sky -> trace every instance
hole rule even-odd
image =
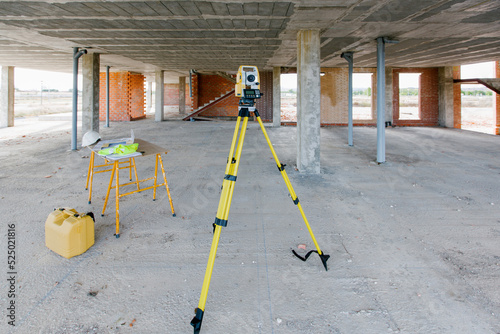
[[[72,73],[51,72],[45,71],[25,69],[16,67],[14,70],[14,82],[15,88],[22,90],[35,90],[40,91],[41,86],[45,89],[56,89],[60,91],[66,91],[73,88],[73,77]],[[79,75],[79,89],[81,89],[82,82],[81,79],[81,75]]]
[[[494,69],[495,62],[485,62],[483,63],[468,65],[461,66],[461,79],[480,78],[495,78],[495,74]]]
[[[15,68],[15,88],[22,90],[35,90],[39,91],[42,85],[44,89],[56,89],[62,91],[66,91],[72,88],[72,73],[51,72],[19,68]],[[468,78],[489,78],[494,77],[494,62],[488,62],[470,65],[465,65],[461,67],[463,79]],[[297,81],[296,74],[283,74],[281,77],[282,90],[296,89],[296,85]],[[358,74],[353,83],[353,88],[365,88],[369,87],[371,80],[371,74]],[[418,76],[413,75],[409,75],[404,78],[400,78],[400,84],[402,88],[411,87],[418,87]],[[81,75],[79,75],[79,86],[81,89]],[[473,87],[473,85],[466,85]]]

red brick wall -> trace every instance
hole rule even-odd
[[[200,106],[205,104],[209,102],[234,89],[235,84],[227,79],[222,77],[218,75],[199,75],[198,80],[198,96],[199,100],[198,102]]]
[[[109,91],[110,99],[110,121],[130,121],[129,106],[129,72],[111,72],[109,75],[110,87]],[[99,117],[101,121],[106,119],[106,72],[100,72],[100,96]]]
[[[256,107],[259,112],[261,118],[263,122],[271,122],[273,119],[273,71],[262,71],[259,73],[261,85],[261,92],[263,96],[260,99],[256,100]]]
[[[439,83],[438,68],[402,68],[393,70],[393,124],[397,126],[438,126],[439,116]],[[420,80],[420,90],[419,99],[420,119],[418,120],[399,120],[399,73],[421,73]]]
[[[346,126],[348,123],[348,96],[349,80],[347,68],[320,68],[324,74],[321,78],[321,126]],[[372,84],[372,109],[375,111],[377,90],[376,85],[376,68],[355,68],[353,73],[373,73]],[[376,114],[372,110],[373,119],[367,120],[353,119],[353,125],[376,125]]]
[[[206,75],[198,74],[198,103],[200,107],[207,103],[234,89],[235,84],[229,80],[218,75]],[[233,94],[200,114],[200,116],[207,117],[236,117],[238,114],[238,105],[239,99]]]
[[[238,105],[239,99],[235,95],[231,95],[224,99],[215,105],[200,113],[200,116],[207,117],[234,117],[238,116]]]
[[[453,83],[453,97],[454,103],[453,101],[454,111],[454,128],[456,128],[460,129],[461,127],[461,84],[457,83]],[[461,77],[461,70],[460,66],[454,66],[453,69],[453,79],[460,79]]]
[[[229,80],[218,75],[204,75],[198,74],[198,95],[199,107],[221,96],[234,89],[235,84]],[[260,79],[261,85],[260,89],[263,94],[262,98],[256,101],[256,106],[259,111],[262,120],[267,122],[272,120],[272,72],[266,71],[260,71]],[[232,94],[200,114],[200,116],[209,117],[234,117],[238,116],[238,108],[239,98]]]
[[[164,105],[172,106],[176,106],[179,105],[179,84],[165,84],[164,87]],[[189,85],[187,82],[186,87],[186,97],[185,102],[187,110],[188,109],[190,108],[191,100],[190,96],[189,95]]]
[[[132,74],[129,72],[112,72],[109,74],[110,86],[110,121],[130,121],[134,119],[145,117],[145,105],[144,76],[141,74]],[[103,122],[106,118],[106,73],[101,71],[100,76],[99,119]]]
[[[145,117],[145,91],[144,87],[145,79],[144,75],[140,74],[129,74],[129,104],[131,120]]]

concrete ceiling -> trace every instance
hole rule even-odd
[[[346,61],[339,57],[343,51],[354,51],[355,67],[376,67],[376,38],[386,36],[398,40],[399,44],[388,44],[386,50],[386,64],[390,66],[413,67],[458,65],[500,59],[500,0],[318,0],[262,1],[254,2],[233,0],[193,1],[132,1],[116,0],[84,1],[0,1],[0,65],[71,72],[73,47],[90,47],[89,51],[101,53],[101,66],[110,65],[116,70],[127,70],[145,73],[160,69],[186,75],[189,69],[201,71],[236,71],[241,64],[255,65],[267,70],[275,66],[292,67],[296,65],[296,34],[301,29],[319,29],[321,37],[321,62],[324,67],[346,66]]]

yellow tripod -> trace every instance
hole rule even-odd
[[[242,151],[249,116],[252,111],[257,120],[264,135],[283,178],[294,203],[298,207],[317,250],[308,252],[305,257],[301,257],[294,251],[292,252],[304,262],[314,252],[318,254],[326,270],[328,265],[326,263],[330,256],[323,253],[320,249],[305,215],[298,198],[294,191],[289,179],[285,170],[285,165],[281,164],[271,143],[259,114],[255,108],[253,99],[246,99],[242,98],[240,101],[239,112],[237,119],[224,177],[220,199],[214,224],[214,234],[208,261],[198,306],[195,310],[195,316],[190,323],[194,328],[194,334],[200,333],[208,292],[218,245],[222,227],[227,226],[229,212]],[[241,128],[240,132],[240,123],[242,123]]]

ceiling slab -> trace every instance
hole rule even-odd
[[[101,66],[111,65],[115,70],[127,70],[137,72],[149,72],[159,69],[185,74],[190,70],[234,72],[242,64],[254,64],[265,70],[274,67],[292,67],[296,65],[297,33],[303,29],[319,30],[321,38],[321,64],[328,67],[347,66],[346,62],[339,57],[342,52],[350,51],[355,52],[355,67],[376,67],[376,38],[386,36],[401,42],[387,45],[386,65],[409,67],[447,66],[500,59],[498,43],[500,36],[500,2],[479,0],[333,0],[245,1],[241,0],[185,1],[142,1],[110,0],[104,1],[40,0],[36,1],[0,1],[0,65],[71,72],[73,47],[87,47],[90,52],[101,53]]]

